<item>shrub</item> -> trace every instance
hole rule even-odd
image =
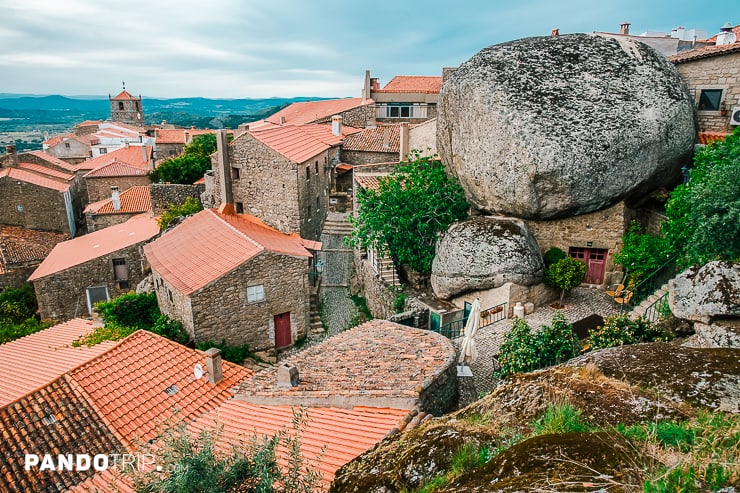
[[[560,304],[561,304],[566,293],[575,287],[579,286],[583,281],[586,275],[588,268],[585,263],[571,257],[564,257],[557,262],[549,266],[545,273],[545,283],[551,286],[557,287],[561,289]]]
[[[33,287],[29,284],[25,284],[19,288],[10,288],[6,289],[0,293],[0,323],[11,324],[22,324],[30,318],[35,316],[38,306]]]
[[[181,322],[177,320],[169,318],[167,315],[160,315],[149,330],[154,333],[179,343],[184,345],[190,343],[190,337],[188,333],[184,328]]]
[[[136,329],[150,329],[157,321],[161,314],[157,302],[156,296],[155,292],[139,294],[131,292],[122,295],[109,301],[97,303],[95,307],[97,311],[106,324],[116,324],[124,326],[133,327]]]
[[[569,324],[565,316],[562,312],[558,311],[553,314],[552,319],[552,326],[544,326],[534,334],[534,340],[535,350],[539,361],[537,367],[542,368],[558,364],[568,360],[576,356],[580,350],[580,344],[574,332],[571,324]]]
[[[627,270],[629,277],[629,287],[633,288],[667,261],[671,254],[671,250],[668,241],[661,237],[642,233],[640,223],[634,220],[622,238],[623,247],[614,255],[614,262],[622,266]]]
[[[395,297],[393,303],[393,307],[396,313],[400,313],[404,311],[405,307],[405,304],[407,296],[404,292],[398,292]]]
[[[546,267],[556,263],[562,259],[567,257],[567,254],[561,249],[556,247],[552,247],[546,251],[543,257]]]
[[[650,342],[654,341],[667,340],[667,336],[657,329],[646,319],[642,317],[633,320],[626,314],[619,314],[605,318],[604,325],[589,331],[589,340],[588,345],[589,349],[598,349],[642,342]]]
[[[222,340],[221,343],[216,343],[212,341],[205,341],[197,344],[197,348],[200,350],[205,351],[212,348],[217,348],[221,350],[221,355],[223,359],[237,364],[242,364],[245,359],[251,355],[248,345],[231,346],[226,344],[225,340]]]
[[[582,432],[587,431],[589,427],[582,417],[581,411],[568,402],[549,404],[544,415],[532,423],[533,436],[548,434],[559,434],[573,432]]]
[[[500,378],[504,378],[514,373],[521,372],[528,372],[537,368],[538,360],[535,347],[535,340],[530,328],[526,320],[517,318],[514,323],[512,328],[505,336],[505,340],[501,347],[499,352],[498,361],[500,368],[498,373]]]
[[[202,205],[197,199],[188,196],[182,205],[178,206],[171,205],[162,213],[157,221],[161,231],[166,229],[173,220],[178,217],[185,217],[196,213],[204,209]]]
[[[205,172],[211,169],[211,165],[210,154],[214,152],[217,147],[215,134],[205,134],[194,137],[191,142],[185,149],[183,155],[175,158],[165,160],[162,164],[152,171],[150,179],[154,182],[165,182],[183,184],[192,184],[203,176]]]

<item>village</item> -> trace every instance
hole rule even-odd
[[[384,476],[371,466],[385,446],[391,452],[431,443],[436,425],[455,427],[485,413],[486,396],[517,393],[507,388],[505,345],[524,320],[534,329],[567,318],[582,346],[612,316],[656,325],[669,316],[691,326],[691,344],[661,358],[661,370],[691,353],[706,374],[722,374],[716,381],[678,373],[674,376],[710,395],[700,405],[712,412],[740,413],[736,392],[740,374],[740,267],[736,258],[683,268],[672,256],[631,284],[621,256],[633,225],[657,235],[666,219],[665,198],[676,186],[688,184],[695,150],[730,139],[740,123],[740,26],[723,25],[716,34],[699,38],[683,29],[661,35],[633,35],[625,22],[616,33],[561,34],[518,40],[486,48],[459,67],[440,67],[439,75],[398,75],[383,83],[368,70],[358,80],[359,97],[294,103],[266,118],[231,129],[210,130],[146,123],[146,100],[124,88],[109,98],[110,119],[79,122],[69,134],[51,136],[39,150],[20,152],[8,144],[0,160],[0,293],[32,287],[43,329],[0,345],[0,448],[6,460],[0,467],[0,491],[140,491],[134,479],[116,468],[29,467],[28,453],[36,456],[140,454],[144,443],[156,458],[164,423],[179,419],[191,437],[215,427],[224,443],[237,444],[255,433],[267,438],[291,426],[302,412],[300,459],[316,471],[314,487],[320,491],[420,491],[448,469],[428,450]],[[457,183],[465,207],[435,235],[427,272],[399,259],[398,247],[363,237],[363,208],[411,163],[442,170]],[[97,305],[149,296],[167,329],[137,330],[120,338]],[[208,170],[189,183],[155,179],[159,166],[209,143]],[[639,395],[646,416],[692,417],[660,384],[671,379],[654,369],[657,381],[626,380],[632,385],[658,388],[665,396]],[[576,285],[549,282],[548,269],[564,258],[584,267]],[[585,353],[576,359],[615,379],[602,358]],[[435,491],[477,491],[457,476]],[[558,384],[548,375],[551,392],[576,395],[578,384]],[[502,423],[521,410],[497,402]],[[737,463],[726,468],[730,483],[740,481]],[[235,348],[246,348],[237,362],[224,357]],[[290,458],[280,449],[277,462],[284,467]],[[596,424],[600,406],[591,402]]]

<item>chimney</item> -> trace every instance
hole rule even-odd
[[[146,145],[142,145],[141,147],[142,153],[142,162],[148,164],[148,158],[147,147]]]
[[[16,147],[13,143],[9,145],[6,145],[5,149],[6,151],[6,155],[9,159],[9,167],[18,168],[18,156],[16,151]]]
[[[341,115],[333,115],[331,118],[332,134],[335,136],[341,136],[342,134],[342,121],[343,119]]]
[[[217,147],[217,157],[220,174],[220,196],[222,204],[233,204],[233,199],[230,162],[229,159],[229,152],[227,132],[222,129],[216,131]]]
[[[620,24],[620,34],[623,35],[629,35],[629,33],[630,23],[625,23],[627,22]]]
[[[390,146],[390,141],[389,143],[390,138],[389,133],[389,129],[386,125],[383,129],[382,142],[382,147],[384,150],[389,148]]]
[[[551,36],[558,36],[560,35],[559,30],[559,28],[553,28],[551,32]]]
[[[121,206],[119,190],[118,186],[111,186],[111,192],[112,206],[115,211],[121,210]]]
[[[371,85],[371,92],[373,91],[377,91],[380,89],[379,86],[378,78],[372,78],[370,79]]]
[[[366,70],[365,73],[364,83],[362,93],[362,99],[363,101],[369,99],[371,99],[372,95],[371,94],[371,85],[370,70]]]
[[[183,133],[184,135],[184,142],[186,145],[189,144],[189,133],[186,129]]]
[[[399,139],[400,143],[399,156],[399,161],[404,161],[409,153],[409,145],[410,129],[409,124],[404,122],[400,124],[399,134],[400,133]]]
[[[222,359],[221,354],[221,350],[217,348],[211,348],[206,351],[206,366],[208,381],[213,384],[217,384],[223,380]]]
[[[286,122],[286,120],[285,116],[280,116],[279,119],[279,123],[280,125],[284,125]]]
[[[299,373],[298,369],[295,365],[288,363],[283,363],[278,367],[277,374],[277,387],[296,387],[299,383]]]

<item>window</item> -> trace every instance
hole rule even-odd
[[[317,174],[318,176],[319,170],[319,164],[318,160],[316,161],[315,162],[315,174]]]
[[[318,195],[316,198],[316,211],[319,212],[320,210],[320,199]]]
[[[89,313],[92,314],[93,310],[95,304],[102,301],[107,301],[110,299],[108,294],[108,290],[106,286],[97,286],[93,287],[87,287],[86,292],[87,302]]]
[[[120,110],[124,110],[124,103],[122,102],[118,102],[118,109]]]
[[[720,104],[722,96],[722,89],[702,89],[700,94],[699,103],[698,109],[704,111],[718,111],[720,108]]]
[[[66,149],[70,149],[70,143],[66,142],[65,143],[65,147]]]
[[[102,156],[102,154],[107,154],[107,148],[99,148],[99,152]]]
[[[310,165],[307,165],[306,168],[306,179],[307,181],[310,180]]]
[[[237,180],[240,179],[240,168],[234,167],[232,167],[231,170],[231,176],[233,180]]]
[[[379,118],[427,118],[427,104],[401,103],[389,103],[384,105],[382,104],[377,106],[376,115]]]
[[[265,300],[264,291],[264,287],[261,283],[260,285],[249,286],[247,289],[247,303],[255,303],[260,302]]]
[[[114,280],[117,282],[119,289],[129,289],[128,276],[128,269],[126,264],[126,260],[122,258],[112,259],[113,268],[114,272]]]
[[[238,214],[242,214],[244,213],[244,209],[243,204],[242,202],[237,202],[235,203],[236,213]]]

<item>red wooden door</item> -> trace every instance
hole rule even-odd
[[[275,336],[275,347],[280,348],[288,346],[292,343],[290,316],[290,312],[286,312],[274,316]]]
[[[597,285],[602,284],[604,276],[605,266],[605,259],[607,250],[603,249],[591,249],[588,253],[588,270],[584,282],[588,284],[595,284]]]

